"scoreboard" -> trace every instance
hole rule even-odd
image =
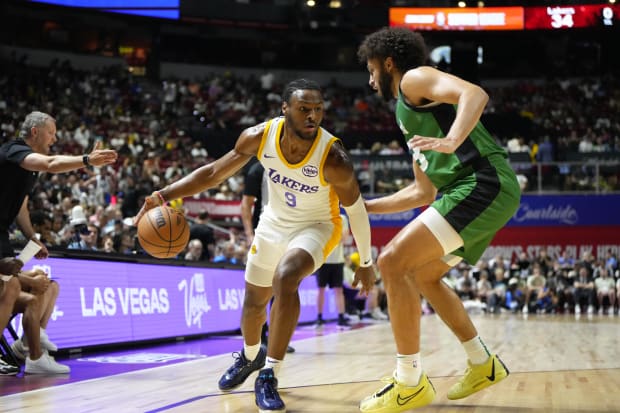
[[[389,26],[404,26],[416,30],[521,30],[591,28],[598,27],[620,27],[620,5],[610,4],[597,4],[595,5],[576,5],[537,7],[501,7],[459,8],[411,8],[394,7],[389,10]]]
[[[529,7],[525,8],[525,29],[559,29],[582,28],[606,26],[610,27],[616,25],[620,24],[618,20],[620,12],[620,6],[616,6],[611,4],[599,4],[597,5],[553,6],[543,7]]]

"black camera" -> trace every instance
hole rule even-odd
[[[86,224],[79,224],[74,226],[75,233],[78,233],[82,235],[89,235],[91,232],[88,228]]]

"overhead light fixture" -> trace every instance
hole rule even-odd
[[[309,7],[314,7],[316,4],[315,0],[307,0],[306,5]]]
[[[459,1],[458,3],[458,7],[462,8],[466,7],[466,5],[465,1]]]
[[[329,7],[334,9],[341,8],[342,6],[342,4],[340,0],[331,0],[329,3]]]

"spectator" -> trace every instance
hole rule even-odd
[[[612,315],[615,307],[616,292],[613,278],[609,276],[609,272],[607,267],[602,267],[599,272],[599,276],[594,280],[598,305],[598,310],[599,314],[603,314],[605,301],[607,298],[608,302],[608,307],[607,312]]]
[[[575,314],[580,314],[583,310],[584,304],[587,304],[587,310],[588,314],[593,313],[593,306],[595,293],[594,288],[594,284],[590,270],[586,265],[581,265],[578,271],[578,275],[574,282],[575,310]]]
[[[112,237],[109,235],[107,235],[102,238],[101,245],[101,251],[107,253],[115,253],[116,249],[114,247],[114,241]]]
[[[220,263],[234,265],[239,265],[239,263],[235,257],[235,251],[236,247],[233,241],[227,241],[222,245],[221,250],[219,254],[215,256],[212,262],[215,263]]]
[[[202,254],[200,258],[201,261],[208,261],[214,256],[215,242],[214,231],[209,225],[209,213],[206,211],[201,211],[198,215],[190,224],[190,239],[197,239],[201,241],[202,247]]]
[[[101,150],[98,143],[90,154],[81,156],[49,155],[50,148],[56,141],[56,120],[49,115],[41,112],[31,112],[25,119],[20,129],[20,137],[0,146],[0,155],[4,162],[0,163],[0,175],[12,178],[2,180],[0,187],[0,199],[4,199],[4,206],[0,215],[0,249],[3,256],[15,256],[8,235],[8,228],[15,221],[26,238],[38,244],[42,249],[34,256],[41,259],[49,256],[46,246],[36,237],[27,208],[29,195],[34,185],[37,172],[48,172],[55,173],[66,172],[90,165],[101,166],[116,162],[117,152],[109,150]],[[45,295],[50,283],[45,274],[36,270],[29,273],[20,273],[19,278],[22,290],[16,303],[16,311],[24,312],[23,323],[28,339],[29,355],[26,359],[26,373],[68,373],[69,368],[56,362],[53,358],[41,351],[40,344],[46,338],[41,331],[42,314],[46,307],[42,301],[57,293],[52,290]]]
[[[544,289],[546,285],[546,279],[542,272],[542,266],[538,262],[533,265],[532,271],[532,275],[527,277],[527,282],[525,290],[525,302],[522,311],[525,315],[533,308],[530,308],[530,302],[533,296],[534,298],[534,310],[538,309],[536,301],[541,293]]]
[[[96,226],[92,225],[80,225],[75,227],[75,233],[73,241],[67,246],[68,249],[72,249],[86,251],[97,251],[99,243],[99,230]]]
[[[492,284],[492,288],[487,294],[487,311],[490,313],[500,313],[502,308],[509,308],[506,304],[506,292],[508,287],[507,282],[505,278],[505,270],[502,268],[495,268],[495,279]]]
[[[201,261],[203,254],[203,246],[202,242],[198,239],[191,239],[188,244],[187,248],[187,252],[184,257],[185,260],[192,261]]]

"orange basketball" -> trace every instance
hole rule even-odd
[[[165,206],[160,206],[150,210],[142,217],[138,223],[138,240],[143,249],[150,255],[157,258],[170,258],[175,256],[185,249],[190,237],[190,229],[183,213],[175,209]]]

